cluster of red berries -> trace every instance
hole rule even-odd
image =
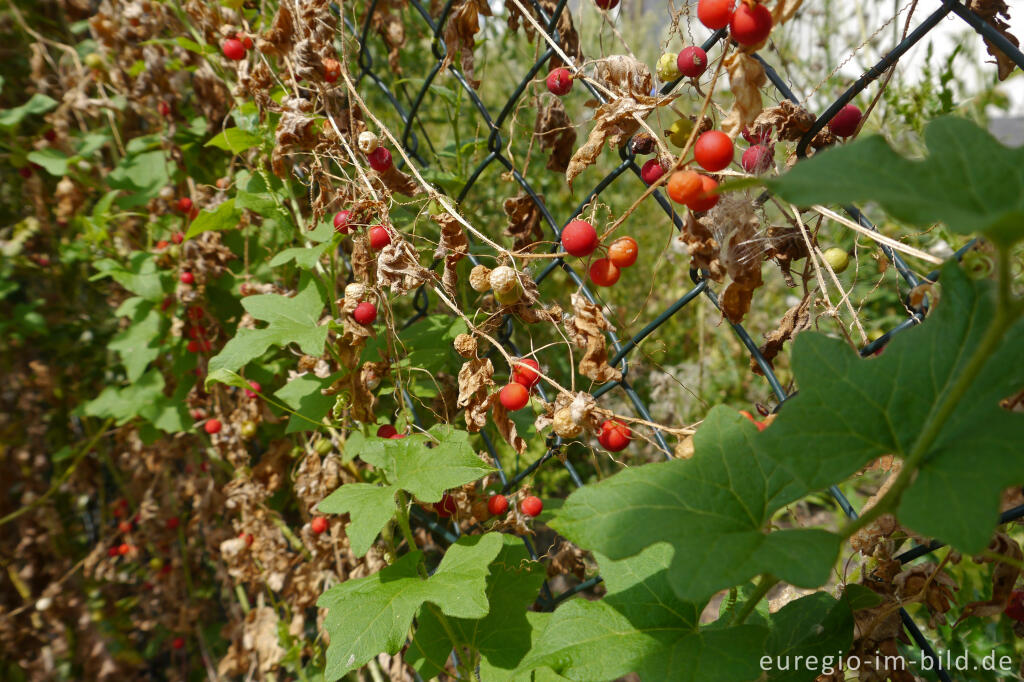
[[[524,358],[516,361],[510,382],[499,391],[499,400],[503,407],[511,412],[521,409],[527,405],[531,391],[540,382],[539,369],[539,363],[534,359]]]
[[[224,40],[221,45],[222,52],[227,59],[234,61],[239,61],[245,58],[247,51],[253,47],[253,42],[251,38],[240,33],[236,33],[234,37]]]
[[[378,251],[381,250],[390,244],[392,240],[390,229],[382,225],[374,225],[369,228],[368,233],[369,244],[372,250]],[[333,221],[334,228],[337,233],[344,234],[348,234],[356,228],[352,221],[353,217],[352,211],[348,210],[340,210],[335,215]],[[389,152],[387,158],[388,163],[387,167],[390,167],[391,159]],[[372,158],[374,154],[371,154],[371,167],[373,164]],[[378,150],[384,149],[378,146]],[[383,151],[387,154],[387,149]]]
[[[756,0],[740,0],[737,6],[735,0],[699,0],[697,11],[700,22],[709,29],[716,30],[729,26],[731,38],[737,43],[744,46],[757,45],[764,41],[772,31],[773,21],[771,12],[762,4]]]
[[[617,282],[621,274],[620,269],[629,267],[636,262],[638,255],[638,243],[632,238],[627,236],[618,238],[607,247],[608,256],[593,261],[589,269],[589,277],[597,286],[612,286]],[[577,257],[587,257],[601,245],[595,228],[587,221],[576,219],[566,225],[561,234],[561,245],[566,252]]]
[[[746,172],[752,174],[762,174],[771,168],[774,161],[774,146],[770,142],[770,131],[754,133],[745,127],[742,132],[742,136],[751,146],[746,149],[741,157],[741,165]]]
[[[509,500],[504,494],[494,494],[487,499],[487,508],[489,515],[498,516],[505,514],[509,508]],[[528,495],[521,500],[519,507],[522,513],[530,517],[537,517],[543,511],[543,501],[533,495]],[[434,504],[435,510],[441,518],[447,518],[454,515],[457,510],[457,504],[452,496],[445,494],[440,501]]]

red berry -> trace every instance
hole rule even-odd
[[[589,274],[590,278],[596,285],[608,287],[614,285],[618,280],[621,274],[619,268],[607,258],[601,258],[594,261],[589,268]]]
[[[51,128],[44,132],[44,138],[49,142],[55,142],[57,138],[57,134],[55,130]]]
[[[774,154],[774,148],[762,145],[754,145],[745,150],[741,158],[741,165],[745,171],[751,174],[759,174],[768,170],[772,165]]]
[[[543,503],[538,497],[530,495],[526,497],[521,501],[520,506],[521,511],[528,516],[535,517],[539,515],[543,509]]]
[[[132,546],[126,543],[122,543],[117,547],[117,551],[119,555],[124,556],[128,554],[132,551]]]
[[[198,320],[202,318],[205,313],[202,307],[198,306],[190,306],[187,312],[188,317],[193,320]]]
[[[732,162],[734,155],[734,147],[731,139],[721,131],[712,130],[702,133],[697,139],[694,146],[695,160],[705,169],[711,172],[719,171],[727,167]]]
[[[618,452],[626,448],[630,444],[632,434],[630,429],[622,422],[618,420],[606,420],[601,427],[601,431],[598,437],[598,441],[604,448],[612,452]]]
[[[220,432],[222,428],[222,423],[217,419],[209,419],[204,425],[204,429],[207,433],[211,435],[216,434]]]
[[[340,75],[341,71],[341,64],[335,59],[331,58],[323,59],[324,79],[327,83],[332,83],[336,81]]]
[[[598,244],[598,236],[593,226],[588,222],[578,219],[572,221],[566,225],[561,234],[561,243],[566,252],[574,256],[583,257],[590,255],[596,248]]]
[[[181,244],[184,240],[184,234],[179,231],[172,233],[172,242],[175,244]]]
[[[442,496],[440,501],[434,504],[435,510],[441,518],[446,518],[455,514],[457,510],[457,505],[453,497],[447,494]]]
[[[773,22],[771,13],[763,4],[757,3],[752,8],[744,2],[740,2],[730,20],[730,29],[733,40],[742,45],[756,45],[764,41],[771,32]]]
[[[595,4],[601,9],[606,10],[614,9],[619,3],[619,0],[595,0]]]
[[[706,71],[708,64],[707,54],[704,50],[697,46],[688,46],[678,53],[676,64],[678,71],[684,76],[691,78],[698,78]]]
[[[311,521],[310,526],[313,533],[319,535],[325,532],[328,527],[328,522],[326,518],[322,516],[316,516]]]
[[[245,50],[252,49],[253,45],[252,39],[248,36],[241,33],[236,33],[235,38],[239,40],[242,44]]]
[[[193,209],[193,204],[192,200],[188,197],[182,197],[177,200],[176,206],[177,210],[183,213],[188,213]]]
[[[499,393],[499,399],[503,407],[510,411],[515,411],[521,409],[526,406],[529,401],[529,391],[526,387],[519,383],[510,383],[502,388]]]
[[[645,163],[641,169],[641,177],[644,183],[648,185],[648,186],[654,184],[665,172],[665,170],[658,159],[650,159]]]
[[[371,228],[369,232],[369,240],[371,249],[376,250],[380,250],[387,246],[391,243],[391,238],[390,234],[386,228],[377,224]]]
[[[377,310],[375,304],[368,302],[360,302],[353,311],[353,317],[358,324],[365,325],[370,325],[377,319]]]
[[[703,25],[710,29],[715,30],[722,28],[729,24],[731,18],[733,13],[733,6],[734,0],[699,0],[697,10],[698,18]]]
[[[1024,622],[1024,591],[1020,590],[1013,590],[1005,610],[1006,615],[1017,622]]]
[[[376,433],[377,436],[381,438],[392,438],[398,434],[397,429],[393,425],[389,424],[384,424],[379,427]]]
[[[340,210],[335,215],[333,221],[335,231],[342,234],[348,234],[351,229],[350,221],[351,219],[351,211],[347,210]]]
[[[254,381],[248,381],[250,389],[243,389],[245,395],[249,398],[256,398],[261,390],[261,383]]]
[[[119,550],[118,546],[113,546],[108,549],[108,557],[115,557],[119,555]]]
[[[246,49],[243,42],[235,38],[229,38],[222,42],[222,51],[225,57],[230,60],[237,61],[244,59],[246,55]]]
[[[254,537],[251,533],[247,533],[243,531],[239,535],[238,537],[244,540],[246,547],[251,547],[254,542]]]
[[[184,648],[185,644],[185,639],[182,637],[175,637],[172,641],[172,647],[176,650],[180,650]]]
[[[161,116],[166,118],[170,116],[171,112],[171,108],[169,104],[165,101],[160,101],[158,104],[158,111]]]
[[[847,104],[832,118],[828,125],[829,128],[834,135],[844,138],[852,136],[856,131],[862,117],[862,112],[855,104]]]
[[[199,353],[201,346],[198,340],[190,340],[187,344],[187,351],[191,353]]]
[[[194,283],[195,279],[193,273],[189,271],[181,272],[179,279],[183,284],[190,285]]]
[[[529,390],[533,388],[540,380],[538,373],[540,367],[538,362],[534,359],[524,358],[516,361],[512,375],[512,381],[522,385]]]
[[[168,530],[174,530],[178,528],[180,522],[178,517],[171,517],[166,520],[165,525]]]
[[[608,253],[608,258],[613,264],[619,268],[631,267],[636,261],[638,256],[638,243],[631,237],[625,236],[617,239],[609,246]]]
[[[548,90],[553,94],[560,96],[567,94],[572,89],[573,83],[572,73],[564,67],[561,67],[551,70],[547,77],[546,82]]]
[[[32,168],[28,166],[24,166],[20,168],[19,167],[18,171],[21,176],[26,179],[30,178],[32,175]]]
[[[382,146],[378,146],[374,151],[367,155],[368,161],[372,169],[378,172],[385,172],[392,167],[392,156],[389,150]]]
[[[756,145],[761,144],[765,145],[770,141],[771,133],[771,128],[759,128],[757,132],[752,132],[746,125],[741,132],[742,137],[751,145]]]
[[[118,529],[120,533],[125,534],[131,532],[132,528],[132,523],[126,520],[118,523]]]
[[[487,506],[489,513],[493,516],[502,515],[507,511],[509,506],[508,499],[503,495],[499,494],[495,494],[488,499]]]
[[[718,182],[709,177],[701,175],[702,188],[700,194],[687,205],[693,212],[701,212],[709,210],[717,204],[720,197],[717,193]]]
[[[165,240],[160,240],[156,243],[155,247],[158,251],[162,250],[168,247],[170,243]]]
[[[667,184],[667,191],[671,199],[677,203],[687,205],[701,193],[702,189],[702,176],[696,172],[691,170],[674,172]]]

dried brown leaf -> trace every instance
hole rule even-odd
[[[989,600],[972,602],[965,606],[955,625],[969,617],[987,617],[1001,614],[1006,608],[1020,572],[1019,566],[1024,557],[1020,545],[1006,534],[997,532],[993,537],[987,549],[993,553],[1006,558],[1015,563],[999,561],[987,556],[975,557],[975,563],[995,563],[992,573],[992,581],[993,587],[992,596]]]
[[[782,350],[785,343],[798,333],[811,327],[810,310],[811,297],[808,293],[800,301],[785,313],[777,328],[765,335],[766,342],[759,349],[765,360],[772,366],[772,361]],[[750,364],[752,372],[762,374],[760,366],[751,358]]]
[[[565,172],[572,157],[577,137],[577,133],[570,120],[560,99],[552,97],[546,104],[538,109],[535,125],[535,132],[542,148],[552,150],[546,166],[550,170],[557,172]]]
[[[414,248],[397,234],[393,234],[391,243],[382,249],[377,260],[377,286],[390,286],[392,292],[399,293],[406,293],[426,282],[430,278],[431,272],[420,265],[418,259],[418,255]]]
[[[734,96],[734,100],[732,108],[721,124],[721,130],[731,137],[737,137],[744,127],[752,124],[762,111],[762,102],[761,89],[768,81],[762,64],[746,52],[735,52],[725,58],[725,67],[730,77],[730,88]]]
[[[444,29],[444,38],[446,49],[446,54],[441,67],[446,68],[453,64],[456,54],[460,54],[461,69],[467,80],[473,88],[479,87],[479,81],[474,78],[475,57],[473,52],[475,45],[475,35],[480,29],[479,16],[493,16],[487,0],[460,0],[453,5]]]
[[[571,295],[574,316],[564,324],[570,340],[577,346],[586,349],[579,363],[579,373],[601,384],[610,381],[617,381],[621,379],[621,372],[607,364],[608,356],[604,331],[615,331],[613,327],[604,316],[599,306],[589,302],[581,293],[577,292]]]
[[[495,385],[492,379],[494,370],[491,361],[486,359],[471,359],[464,363],[458,374],[459,393],[457,403],[457,407],[464,407],[468,432],[476,432],[483,428],[487,420],[487,412],[493,398],[490,388]]]
[[[1020,46],[1019,40],[1009,32],[1009,8],[1005,0],[970,0],[968,7],[977,14],[1016,47]],[[985,43],[989,54],[995,58],[998,72],[998,78],[1001,82],[1010,76],[1016,65],[1009,57],[986,38]]]
[[[505,199],[503,203],[503,208],[508,220],[506,233],[514,238],[513,249],[517,251],[526,247],[543,238],[541,223],[542,214],[538,205],[527,193],[521,192],[518,196]],[[543,202],[543,196],[538,196],[539,200]]]

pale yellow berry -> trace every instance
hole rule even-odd
[[[573,419],[571,408],[566,407],[555,412],[552,424],[554,433],[564,439],[572,439],[577,437],[583,432],[583,427]]]
[[[472,288],[476,291],[482,293],[487,291],[491,286],[489,280],[491,269],[483,265],[477,265],[471,270],[469,279]]]
[[[823,256],[826,261],[835,273],[839,274],[846,270],[849,264],[849,256],[846,250],[836,247],[832,247],[824,251]]]
[[[663,82],[667,82],[672,81],[680,77],[681,75],[677,67],[677,54],[669,53],[663,53],[659,59],[657,65],[657,72],[659,79]]]
[[[365,154],[369,154],[376,150],[379,145],[378,137],[372,132],[368,131],[363,131],[358,137],[357,143],[360,150]]]

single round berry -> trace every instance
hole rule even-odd
[[[629,444],[631,440],[632,434],[631,430],[622,422],[618,420],[606,420],[602,425],[598,440],[601,445],[610,452],[618,452],[626,448]]]
[[[339,61],[332,58],[323,59],[324,80],[329,83],[334,83],[340,75],[341,71],[341,66]]]
[[[759,127],[756,132],[749,129],[745,125],[741,132],[741,134],[745,141],[752,145],[766,145],[769,143],[771,136],[771,128],[767,127]]]
[[[573,86],[573,78],[571,72],[566,68],[560,67],[550,71],[546,79],[546,84],[549,91],[558,96],[562,96],[570,92]]]
[[[648,186],[654,184],[665,172],[665,170],[658,159],[650,159],[645,163],[641,169],[641,177],[644,183],[648,185]]]
[[[720,197],[717,192],[718,182],[707,176],[701,175],[702,188],[697,197],[692,200],[688,205],[691,210],[695,212],[701,212],[709,210],[717,204]]]
[[[252,39],[248,36],[241,33],[236,33],[235,38],[242,42],[244,49],[247,50],[252,49],[253,45]]]
[[[241,41],[236,38],[229,38],[222,42],[222,51],[225,57],[230,60],[237,61],[244,59],[246,55],[246,49],[242,41]]]
[[[159,240],[155,245],[156,251],[161,251],[169,246],[169,242],[165,240]]]
[[[188,213],[192,210],[193,204],[192,200],[188,197],[180,197],[176,203],[176,207],[178,211],[184,213]]]
[[[595,5],[601,9],[606,10],[614,9],[619,4],[619,0],[595,0]]]
[[[855,104],[847,104],[832,118],[828,125],[832,133],[838,137],[845,138],[852,136],[856,131],[858,126],[861,122],[862,114],[861,110]]]
[[[591,281],[598,286],[602,286],[606,287],[614,285],[620,277],[620,271],[618,267],[607,258],[601,258],[594,261],[589,268],[589,274]]]
[[[32,177],[33,173],[31,166],[23,166],[18,169],[19,174],[26,179]]]
[[[455,499],[451,496],[445,493],[439,502],[434,503],[434,507],[439,516],[443,518],[447,518],[453,515],[457,512],[457,505]]]
[[[254,537],[251,533],[243,532],[245,531],[239,533],[238,537],[243,540],[246,547],[251,547],[254,542]]]
[[[367,155],[367,159],[372,169],[381,173],[388,171],[393,166],[392,156],[389,150],[379,145],[375,150]]]
[[[379,427],[376,433],[377,437],[390,439],[397,435],[398,435],[398,431],[393,425],[389,424],[384,424]]]
[[[512,375],[512,381],[523,386],[529,390],[533,388],[541,380],[538,372],[540,368],[538,361],[528,358],[516,360]]]
[[[759,144],[752,146],[745,150],[741,158],[741,165],[746,172],[752,174],[759,174],[765,172],[772,166],[774,154],[774,148]]]
[[[656,66],[656,71],[659,79],[663,82],[670,82],[675,80],[681,76],[680,72],[677,66],[678,55],[670,53],[663,53],[659,59]]]
[[[111,546],[107,551],[108,557],[115,557],[119,555],[119,550],[118,546]]]
[[[677,54],[676,65],[678,70],[681,75],[691,78],[698,78],[706,71],[708,64],[707,54],[703,49],[697,46],[687,46]]]
[[[521,409],[527,405],[529,401],[529,390],[521,384],[513,382],[503,387],[499,393],[499,401],[504,408],[510,411],[515,411]]]
[[[672,144],[680,148],[684,147],[689,139],[695,125],[693,121],[688,118],[681,118],[672,123],[667,133]]]
[[[176,530],[180,523],[179,519],[175,516],[176,517],[169,517],[165,522],[165,527],[169,530]]]
[[[204,425],[204,429],[207,433],[211,435],[219,433],[222,429],[222,424],[220,420],[216,419],[209,419]]]
[[[318,516],[311,519],[310,526],[311,530],[314,534],[319,535],[325,532],[328,527],[328,522],[326,518],[322,516]]]
[[[697,11],[699,21],[706,27],[713,30],[718,30],[728,25],[732,16],[734,0],[699,0]]]
[[[849,265],[850,258],[848,252],[844,249],[837,247],[832,247],[825,250],[822,255],[824,259],[829,265],[835,273],[839,274],[845,271]]]
[[[702,189],[701,175],[694,171],[689,170],[675,172],[670,178],[667,185],[667,190],[671,199],[677,203],[687,205],[701,193]]]
[[[734,146],[732,141],[724,132],[712,130],[702,133],[697,139],[694,146],[695,161],[709,172],[717,172],[729,166],[734,157]]]
[[[543,509],[543,503],[538,497],[530,495],[526,497],[521,501],[520,506],[521,511],[528,516],[535,517],[541,513]]]
[[[190,340],[187,344],[187,351],[191,353],[198,353],[201,348],[201,343],[197,340]]]
[[[118,531],[123,534],[131,533],[133,527],[131,521],[124,520],[118,523]]]
[[[501,515],[507,512],[509,505],[507,497],[500,494],[495,494],[490,497],[487,502],[487,508],[489,513],[493,516]]]
[[[132,551],[132,545],[125,543],[123,543],[118,546],[117,550],[119,555],[124,556],[128,554]]]
[[[335,231],[342,234],[348,234],[351,230],[351,211],[347,210],[341,210],[336,213],[333,220],[333,223]]]
[[[257,398],[262,388],[261,384],[256,381],[249,381],[248,383],[250,387],[249,389],[243,389],[245,396],[251,399]]]
[[[181,244],[184,240],[184,235],[181,231],[177,231],[172,234],[171,241],[175,244]]]
[[[561,234],[561,245],[571,255],[579,257],[589,256],[598,246],[598,236],[594,227],[588,222],[576,219],[566,225]]]
[[[194,274],[189,271],[185,271],[180,274],[179,278],[182,283],[188,285],[192,285],[195,280]]]
[[[391,237],[389,231],[385,227],[378,225],[371,227],[369,234],[369,241],[371,249],[379,251],[391,243]]]
[[[1018,622],[1024,622],[1024,590],[1013,590],[1011,594],[1004,612],[1010,618]]]
[[[730,19],[730,30],[732,38],[740,45],[757,45],[764,41],[771,32],[773,22],[771,12],[763,4],[757,3],[751,7],[741,1]]]
[[[357,323],[365,326],[373,323],[377,317],[377,308],[372,302],[360,302],[353,311],[353,317]]]
[[[185,644],[185,638],[178,636],[180,637],[175,637],[172,641],[172,647],[176,650],[180,650],[184,648]]]
[[[616,266],[620,268],[630,267],[636,262],[638,255],[638,243],[631,237],[625,236],[617,239],[609,246],[608,255],[609,260]]]

